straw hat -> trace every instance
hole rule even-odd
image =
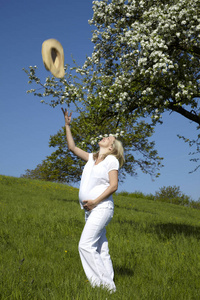
[[[44,65],[46,69],[52,73],[55,77],[60,78],[64,77],[65,74],[64,69],[64,53],[63,48],[59,41],[58,41],[55,39],[47,39],[49,40],[45,40],[42,45],[42,56]]]

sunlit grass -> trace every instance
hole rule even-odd
[[[107,292],[98,288],[92,289],[83,272],[78,252],[78,243],[84,223],[84,216],[78,202],[78,190],[65,185],[31,180],[0,176],[0,270],[1,274],[0,291],[0,299],[36,299],[40,300],[45,299],[103,299],[132,299],[137,300],[150,299],[187,299],[200,299],[200,282],[199,278],[200,270],[200,211],[186,207],[152,201],[142,198],[132,198],[124,196],[115,196],[115,212],[114,217],[107,229],[110,250],[115,272],[115,281],[117,288],[117,292],[111,295]]]

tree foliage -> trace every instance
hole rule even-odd
[[[134,174],[138,164],[144,172],[155,174],[155,170],[160,167],[161,163],[153,144],[149,140],[153,133],[154,127],[158,122],[162,123],[162,113],[166,111],[175,112],[196,123],[199,131],[200,119],[200,108],[199,104],[200,88],[200,74],[199,70],[200,62],[200,0],[104,0],[100,1],[93,1],[93,17],[89,22],[94,28],[91,41],[95,44],[92,55],[86,58],[85,62],[82,67],[74,65],[71,69],[67,64],[65,78],[58,80],[49,76],[43,84],[36,74],[38,67],[31,67],[25,71],[29,77],[29,83],[34,83],[44,90],[40,93],[36,88],[29,91],[42,98],[41,102],[45,102],[53,107],[60,104],[74,104],[80,116],[77,120],[81,134],[83,132],[86,146],[97,141],[99,134],[113,133],[121,138],[125,144],[126,154],[126,161],[131,163],[125,165],[125,171]],[[132,152],[139,153],[139,158],[135,158]],[[197,154],[199,154],[199,148],[197,144]]]
[[[156,201],[169,202],[175,204],[181,205],[185,205],[189,206],[190,202],[192,202],[191,198],[180,191],[180,187],[175,186],[171,186],[165,187],[165,186],[161,188],[155,194],[155,199]]]
[[[193,157],[189,160],[193,162],[194,162],[196,166],[190,173],[192,173],[196,171],[200,168],[200,163],[199,165],[200,159],[199,155],[200,151],[200,134],[199,132],[196,139],[190,139],[183,136],[178,135],[178,137],[184,141],[185,143],[189,144],[189,146],[191,149],[192,150],[188,153]]]
[[[82,160],[75,156],[68,150],[67,145],[66,139],[65,128],[61,128],[56,135],[50,137],[49,146],[57,149],[53,153],[48,156],[43,160],[41,164],[37,165],[34,170],[27,169],[21,177],[44,180],[47,181],[71,183],[75,183],[80,180],[84,163]],[[75,143],[85,149],[85,145],[80,145],[80,136],[79,131],[77,125],[74,120],[72,123],[72,133],[74,137]]]
[[[51,181],[72,183],[79,182],[83,168],[85,163],[70,152],[67,147],[65,127],[64,127],[54,135],[50,137],[49,146],[57,149],[51,155],[46,157],[46,159],[33,170],[27,169],[25,173],[21,177]],[[127,173],[131,175],[137,175],[139,169],[146,173],[150,174],[152,177],[159,176],[158,169],[161,165],[161,159],[158,155],[156,150],[154,150],[154,142],[149,142],[148,138],[152,133],[152,128],[143,122],[141,124],[137,124],[134,129],[133,125],[130,130],[130,134],[125,138],[121,136],[120,140],[122,141],[125,150],[126,162],[119,174],[119,180],[122,182]],[[115,128],[112,123],[109,124],[99,124],[96,129],[92,127],[92,123],[87,118],[77,117],[79,118],[74,118],[71,125],[72,134],[76,145],[85,150],[91,152],[96,151],[98,148],[97,140],[105,136],[107,131]],[[102,134],[95,138],[88,135],[88,132],[95,134],[99,129]],[[119,133],[119,129],[117,129],[116,137]]]

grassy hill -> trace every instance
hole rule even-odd
[[[88,299],[95,300],[104,299],[164,300],[200,299],[200,210],[166,203],[156,202],[142,198],[132,198],[118,195],[114,197],[115,207],[114,217],[107,230],[110,251],[114,267],[117,292],[111,295],[104,290],[91,288],[83,272],[78,252],[78,243],[84,224],[84,212],[80,209],[78,201],[78,190],[74,188],[60,184],[4,176],[0,176],[0,299],[21,299],[26,300],[31,299],[47,299],[54,300],[71,299],[80,300]]]

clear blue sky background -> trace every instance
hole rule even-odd
[[[40,103],[39,99],[25,92],[33,86],[27,84],[28,79],[22,68],[27,68],[31,65],[38,65],[39,77],[44,78],[49,75],[43,65],[41,54],[41,46],[43,41],[50,38],[55,38],[62,43],[65,54],[65,63],[72,64],[71,54],[79,64],[83,63],[86,56],[92,53],[93,46],[90,40],[92,33],[88,21],[92,16],[92,0],[60,0],[56,1],[48,0],[0,0],[0,32],[1,39],[0,56],[1,60],[0,69],[0,87],[1,91],[0,98],[0,174],[18,177],[28,169],[32,169],[53,151],[48,145],[50,135],[55,134],[65,124],[60,107],[53,109],[46,105]],[[183,117],[174,113],[164,115],[164,124],[157,127],[154,137],[160,156],[164,157],[164,167],[161,171],[161,176],[153,182],[149,176],[139,173],[138,178],[130,177],[119,187],[119,191],[125,190],[129,192],[140,191],[146,194],[153,193],[163,186],[180,186],[181,191],[190,196],[195,200],[200,199],[200,180],[199,171],[192,174],[188,174],[195,166],[190,160],[188,154],[190,150],[186,144],[177,138],[178,133],[190,137],[195,137],[196,125],[191,123]]]

